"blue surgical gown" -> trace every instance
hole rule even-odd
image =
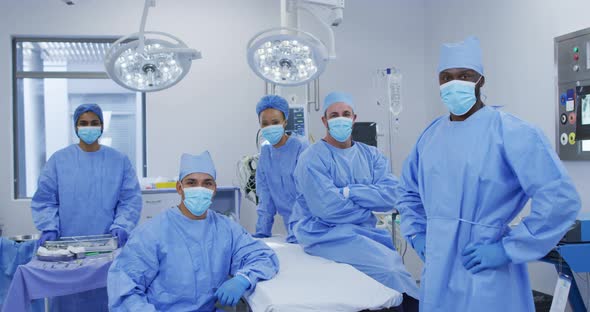
[[[385,212],[393,209],[397,196],[398,180],[391,172],[388,160],[374,147],[354,141],[352,147],[344,149],[334,147],[323,140],[312,145],[301,155],[295,171],[295,176],[298,195],[294,212],[297,222],[294,226],[294,232],[298,241],[307,253],[351,265],[386,286],[418,299],[418,289],[414,280],[402,263],[401,258],[394,248],[391,234],[385,230],[376,228],[376,218],[371,211]],[[350,188],[349,197],[345,198],[342,190],[345,186]]]
[[[108,285],[109,305],[111,311],[215,311],[214,305],[217,299],[213,296],[216,290],[230,275],[240,274],[250,280],[253,289],[258,281],[272,278],[277,273],[279,265],[277,256],[266,244],[251,237],[240,225],[209,209],[206,220],[192,220],[183,215],[177,207],[173,207],[140,226],[134,231],[125,247],[110,268],[107,281]]]
[[[256,173],[256,191],[259,198],[259,203],[257,208],[258,218],[256,226],[256,233],[268,236],[271,236],[271,232],[274,221],[274,217],[277,212],[282,216],[287,232],[286,242],[295,243],[296,239],[292,232],[290,219],[292,211],[296,198],[296,188],[293,174],[299,156],[305,149],[308,145],[295,137],[289,137],[283,146],[276,148],[269,144],[263,146],[261,152]]]
[[[74,144],[56,152],[50,158],[43,169],[39,177],[38,186],[31,203],[33,220],[39,231],[57,231],[59,236],[73,236],[105,234],[116,228],[121,228],[130,233],[138,222],[142,205],[141,192],[137,176],[127,156],[107,146],[101,146],[97,152],[85,152],[78,145]]]
[[[0,310],[1,310],[14,275],[18,266],[28,263],[32,258],[34,254],[36,241],[15,242],[4,237],[0,237]],[[43,306],[43,302],[40,300],[34,300],[32,311],[44,311]]]
[[[420,311],[535,311],[527,270],[526,262],[536,260],[547,254],[558,242],[575,219],[580,207],[579,197],[562,164],[540,130],[504,112],[485,106],[463,122],[451,122],[448,115],[436,120],[424,131],[404,165],[398,207],[401,213],[401,230],[407,238],[419,233],[426,233],[426,259],[421,281]],[[489,244],[499,241],[503,244],[511,263],[495,269],[472,274],[465,269],[462,262],[462,253],[468,244]],[[512,229],[508,225],[521,211],[531,198],[531,213]]]

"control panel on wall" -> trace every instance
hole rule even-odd
[[[562,160],[590,160],[590,28],[589,28],[555,38],[555,55],[557,74],[557,98],[556,103],[557,107],[556,114],[557,133],[556,148],[558,154]]]

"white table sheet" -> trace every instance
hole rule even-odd
[[[376,310],[400,305],[403,298],[402,294],[385,286],[349,265],[306,254],[301,246],[284,242],[284,237],[277,236],[263,239],[277,254],[280,262],[280,271],[273,279],[258,283],[254,292],[245,298],[253,312],[267,312],[286,311],[290,312],[307,311],[359,311],[365,309]]]

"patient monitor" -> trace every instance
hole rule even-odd
[[[308,134],[308,123],[306,122],[307,118],[307,113],[305,107],[301,105],[291,105],[289,108],[289,113],[288,122],[286,128],[286,133],[290,135],[294,134],[303,138],[307,138]]]

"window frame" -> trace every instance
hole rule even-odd
[[[19,134],[24,133],[24,122],[20,124],[19,120],[23,113],[23,108],[19,107],[18,84],[18,80],[30,78],[35,79],[110,79],[106,72],[82,72],[78,71],[66,72],[55,72],[17,71],[17,44],[21,42],[82,42],[105,43],[113,43],[121,37],[109,36],[91,36],[85,37],[77,36],[73,37],[67,36],[27,36],[11,35],[12,86],[13,152],[13,192],[14,200],[31,199],[31,197],[23,196],[19,196],[19,192],[20,188],[19,183],[20,179],[19,172],[26,172],[20,169],[25,166],[25,160],[19,158],[19,154],[24,155],[26,148],[26,143],[19,144]],[[142,168],[136,168],[136,172],[141,172],[141,177],[147,177],[147,138],[146,115],[146,92],[141,92],[141,105],[142,115],[137,117],[142,122],[140,134],[141,138],[136,142],[141,142],[142,146],[141,156],[142,160]]]

